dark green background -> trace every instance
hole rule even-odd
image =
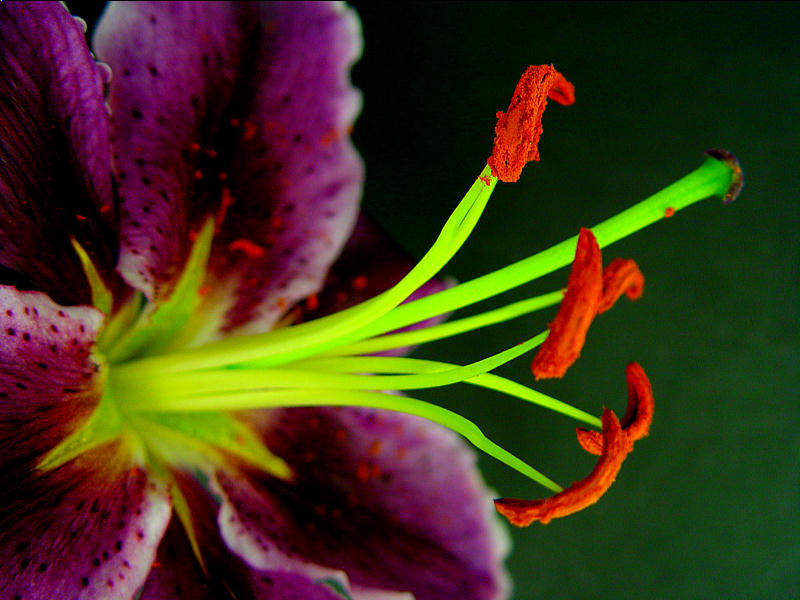
[[[645,294],[637,304],[624,301],[594,323],[581,359],[562,380],[537,387],[599,415],[602,404],[623,412],[626,403],[624,364],[635,359],[646,368],[656,393],[657,410],[651,436],[638,444],[604,501],[573,517],[512,532],[515,549],[508,563],[515,580],[516,598],[788,598],[800,596],[798,393],[798,135],[800,83],[797,5],[787,4],[687,4],[355,3],[363,20],[365,52],[353,75],[366,100],[354,137],[367,163],[366,207],[414,256],[421,256],[490,153],[496,111],[505,109],[519,76],[528,64],[552,63],[576,85],[577,103],[567,108],[552,103],[545,114],[540,163],[529,165],[518,185],[500,185],[473,237],[445,271],[464,281],[541,249],[638,201],[701,164],[703,149],[722,145],[738,154],[748,179],[743,195],[732,207],[710,199],[607,249],[606,257],[635,257],[647,277]],[[587,474],[595,462],[576,446],[572,421],[488,392],[458,387],[425,395],[478,421],[485,432],[565,484]],[[554,313],[550,310],[468,337],[422,349],[417,354],[461,362],[491,354],[541,330]],[[503,495],[539,497],[544,491],[491,458],[480,459],[487,481]],[[530,295],[562,286],[567,270],[524,290]],[[526,358],[502,371],[520,381],[533,384]]]
[[[603,404],[623,412],[626,400],[624,366],[635,359],[647,369],[657,397],[657,414],[650,438],[639,443],[607,496],[597,505],[573,517],[513,532],[515,549],[509,560],[518,600],[545,598],[792,598],[800,596],[800,497],[798,419],[798,166],[797,154],[800,81],[796,4],[616,4],[428,3],[392,4],[356,2],[364,27],[365,53],[353,75],[365,98],[364,111],[355,128],[355,139],[368,165],[365,206],[414,256],[421,256],[490,153],[496,110],[505,110],[519,76],[528,64],[552,63],[576,85],[577,103],[568,108],[552,104],[545,115],[540,164],[530,164],[518,185],[500,185],[472,239],[445,271],[464,281],[541,249],[636,202],[700,165],[704,148],[723,145],[738,154],[748,181],[739,202],[727,208],[712,199],[611,247],[605,256],[635,257],[647,277],[645,296],[637,303],[622,302],[594,323],[581,359],[562,380],[537,387],[597,414]],[[503,397],[459,387],[425,395],[476,420],[488,434],[565,484],[590,472],[594,461],[575,444],[572,422]],[[419,355],[467,362],[500,350],[541,329],[554,313],[550,311],[419,351]],[[544,491],[490,458],[480,458],[487,481],[503,495],[538,497]],[[564,270],[508,299],[562,287],[568,274]],[[501,371],[521,382],[532,383],[526,358]],[[93,2],[69,4],[91,23],[98,10]]]

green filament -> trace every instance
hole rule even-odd
[[[226,339],[180,353],[173,353],[158,357],[150,357],[122,365],[118,368],[135,368],[140,374],[153,372],[176,371],[224,366],[258,358],[275,357],[275,363],[283,363],[319,352],[320,347],[341,345],[339,341],[393,309],[436,274],[455,254],[465,241],[477,223],[497,182],[487,166],[447,221],[436,241],[428,252],[404,278],[389,290],[356,306],[314,321],[255,335]]]
[[[554,492],[560,492],[563,488],[541,473],[491,440],[473,423],[461,415],[435,405],[410,397],[372,391],[332,389],[283,389],[279,390],[256,390],[195,396],[171,399],[169,407],[160,407],[159,410],[188,411],[219,411],[291,407],[348,406],[358,406],[395,411],[420,417],[437,423],[461,435],[479,449]]]

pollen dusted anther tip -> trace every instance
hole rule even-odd
[[[575,102],[573,85],[551,65],[538,65],[528,67],[518,82],[507,111],[497,113],[498,121],[495,128],[495,137],[492,153],[487,162],[492,171],[492,175],[505,182],[514,182],[518,180],[526,163],[539,160],[537,145],[542,132],[542,116],[549,98],[563,105],[569,105]]]
[[[732,170],[732,177],[730,185],[723,199],[723,204],[729,204],[735,201],[739,196],[744,185],[744,175],[739,160],[733,153],[726,149],[722,148],[711,148],[704,152],[705,155],[720,161],[727,165]]]

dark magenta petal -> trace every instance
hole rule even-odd
[[[296,301],[320,289],[328,267],[342,247],[355,219],[364,169],[346,134],[360,106],[360,97],[349,85],[348,69],[360,51],[358,23],[352,12],[339,5],[292,3],[274,5],[187,3],[121,3],[110,6],[95,35],[96,52],[114,69],[110,100],[113,109],[116,162],[122,200],[121,272],[127,280],[153,298],[168,292],[184,264],[192,235],[206,216],[215,215],[220,229],[212,252],[210,287],[224,292],[214,296],[214,304],[229,309],[218,325],[226,330],[266,331]]]
[[[138,600],[175,600],[188,598],[192,600],[213,600],[218,597],[194,556],[191,546],[177,517],[174,515],[160,544],[153,564]]]
[[[34,467],[44,454],[54,447],[86,420],[98,404],[102,394],[98,380],[99,366],[92,356],[93,345],[102,322],[102,313],[90,307],[61,307],[41,292],[21,292],[12,287],[0,285],[0,473],[7,477],[20,476]]]
[[[144,581],[169,518],[170,510],[166,487],[158,485],[130,461],[127,449],[113,442],[89,451],[54,471],[43,473],[32,471],[22,478],[0,477],[2,512],[0,519],[0,579],[4,598],[23,598],[27,600],[46,600],[79,598],[89,600],[129,600]]]
[[[308,574],[321,566],[344,571],[354,585],[413,593],[417,600],[468,600],[504,598],[508,591],[507,576],[501,564],[508,544],[492,512],[491,499],[475,468],[475,457],[454,434],[427,421],[395,413],[358,409],[290,409],[246,415],[262,433],[269,448],[289,463],[297,475],[293,482],[280,481],[252,472],[239,477],[223,473],[218,476],[224,501],[219,523],[227,544],[254,566],[296,570],[305,564]]]
[[[116,235],[109,224],[113,217],[110,172],[110,154],[108,111],[104,103],[103,90],[109,71],[93,61],[84,37],[84,24],[72,18],[60,2],[2,2],[0,8],[0,182],[0,282],[45,292],[62,304],[90,303],[91,296],[81,265],[70,243],[70,236],[74,236],[90,254],[102,275],[111,280],[116,260]]]
[[[169,507],[165,491],[155,487],[141,469],[136,468],[123,448],[114,443],[103,445],[52,471],[42,472],[37,467],[44,455],[79,427],[97,405],[101,395],[99,368],[91,353],[103,315],[89,307],[60,307],[40,292],[24,292],[0,285],[0,489],[0,587],[3,597],[36,600],[67,598],[129,599],[143,580],[168,517]]]
[[[255,570],[229,551],[220,536],[217,524],[218,505],[207,489],[188,473],[172,472],[189,506],[193,529],[203,556],[205,572],[196,559],[180,520],[175,515],[158,549],[155,561],[138,600],[214,600],[234,597],[238,600],[262,600],[266,598],[278,598],[282,600],[342,600],[329,589],[298,573]]]
[[[377,223],[362,213],[359,217],[354,230],[340,256],[332,266],[323,289],[311,302],[307,300],[298,306],[302,319],[310,320],[342,310],[371,298],[393,286],[413,268],[415,261],[388,236]],[[432,279],[412,294],[407,301],[411,301],[445,289],[452,285],[449,280]],[[445,319],[448,315],[442,315],[413,325],[402,330],[417,329],[434,325]],[[398,348],[380,354],[385,355],[399,355],[407,353],[411,348]]]

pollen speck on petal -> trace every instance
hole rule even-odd
[[[574,86],[568,81],[551,65],[529,66],[522,76],[516,88],[507,111],[497,113],[498,120],[495,130],[495,136],[492,154],[487,162],[491,169],[493,175],[502,181],[513,182],[518,180],[525,164],[530,161],[538,161],[539,157],[537,145],[542,132],[542,116],[549,98],[564,105],[574,104]]]
[[[644,285],[644,277],[637,265],[632,259],[617,259],[612,261],[603,271],[603,289],[597,312],[600,314],[609,310],[623,293],[631,300],[636,300],[641,297]]]
[[[536,379],[562,377],[579,356],[589,327],[597,311],[603,288],[602,258],[598,243],[590,230],[582,228],[579,235],[575,256],[568,281],[567,289],[558,312],[551,325],[549,334],[532,362],[531,369]]]
[[[560,518],[577,512],[597,502],[613,483],[630,448],[627,436],[613,411],[605,408],[602,418],[603,451],[595,467],[588,477],[573,484],[563,491],[549,498],[540,500],[528,500],[509,498],[495,499],[495,508],[513,524],[521,527],[529,525],[537,520],[546,524],[554,518]]]
[[[231,251],[241,251],[249,258],[253,259],[262,257],[267,251],[261,246],[249,240],[243,238],[239,238],[229,243],[227,248]]]

